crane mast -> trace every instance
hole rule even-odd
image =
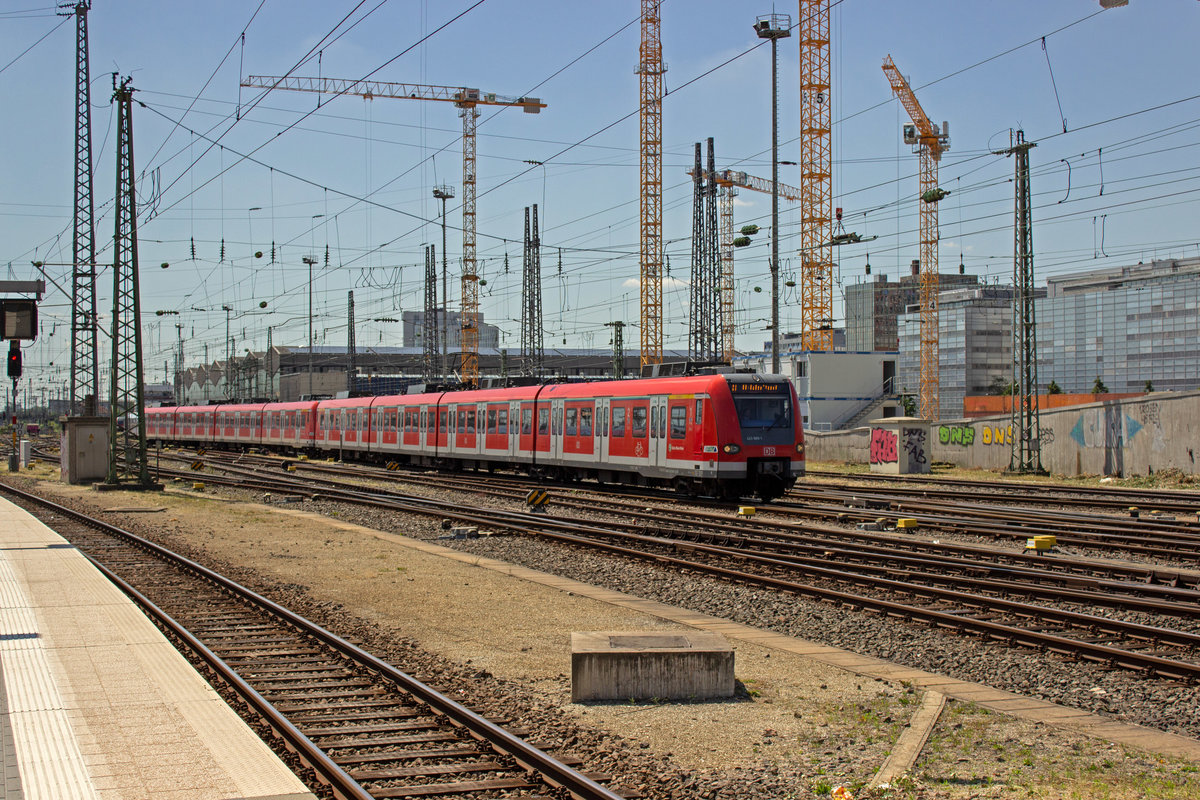
[[[801,111],[800,151],[801,273],[801,333],[803,350],[832,350],[833,295],[831,110],[830,23],[829,0],[799,0],[799,32]]]
[[[662,57],[660,0],[641,0],[641,35],[638,67],[640,100],[639,120],[640,142],[640,242],[639,247],[641,318],[641,366],[661,363],[663,358],[662,311],[662,117],[663,75],[666,70]]]
[[[919,218],[920,342],[919,412],[922,418],[931,420],[939,417],[939,319],[938,296],[939,277],[938,254],[939,229],[938,222],[938,201],[947,193],[938,188],[938,163],[943,152],[949,149],[948,123],[940,130],[926,115],[909,84],[888,54],[882,67],[894,93],[900,100],[912,121],[912,126],[905,126],[904,142],[913,145],[919,157]]]
[[[374,81],[324,78],[249,76],[240,84],[245,87],[360,96],[369,99],[378,98],[410,99],[449,102],[456,106],[463,121],[463,241],[461,342],[462,358],[461,375],[465,384],[476,385],[479,379],[478,348],[480,323],[479,304],[479,284],[476,255],[476,127],[479,105],[519,107],[526,113],[538,114],[547,105],[534,97],[507,97],[473,88]]]

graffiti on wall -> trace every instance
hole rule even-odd
[[[984,445],[1002,445],[1011,444],[1013,435],[1012,426],[998,426],[984,425],[982,428],[980,438]]]
[[[1051,426],[1041,426],[1039,431],[1040,435],[1040,443],[1042,446],[1052,444],[1055,440],[1055,429]]]
[[[887,463],[898,463],[898,437],[894,431],[877,428],[871,431],[870,452],[870,464]]]
[[[902,432],[904,436],[904,448],[911,464],[927,464],[926,447],[927,430],[923,428],[905,428]]]
[[[975,440],[975,429],[968,425],[940,425],[938,429],[938,438],[941,445],[948,445],[969,446],[973,444]]]

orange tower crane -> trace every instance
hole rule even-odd
[[[640,248],[641,348],[640,365],[661,364],[663,356],[662,268],[663,264],[662,213],[662,119],[663,75],[666,70],[662,57],[661,32],[661,0],[641,0],[641,35],[638,66],[640,102],[639,115],[640,147]]]
[[[734,338],[735,328],[734,313],[735,299],[733,199],[741,188],[772,194],[771,181],[753,176],[745,172],[726,169],[717,171],[715,179],[719,192],[719,219],[721,258],[721,299],[723,319],[722,332],[723,354],[726,362],[731,363],[734,353]],[[779,183],[779,197],[794,202],[800,199],[800,189]],[[693,169],[687,173],[693,175]]]
[[[479,300],[479,287],[476,260],[476,122],[479,115],[476,107],[481,105],[519,107],[526,113],[538,114],[547,105],[534,97],[505,97],[472,88],[324,78],[250,76],[240,84],[245,87],[359,96],[369,99],[378,98],[431,100],[454,103],[463,121],[463,190],[462,201],[463,223],[462,310],[461,328],[462,380],[471,385],[478,384]]]
[[[938,202],[949,193],[938,187],[938,164],[942,153],[950,148],[948,122],[940,129],[926,115],[909,84],[888,54],[882,66],[894,92],[909,114],[912,124],[904,126],[904,142],[913,146],[919,157],[919,199],[920,341],[919,411],[922,418],[931,420],[939,418],[939,320],[938,297],[939,278],[938,255],[939,230],[938,223]]]
[[[804,350],[829,351],[833,345],[833,234],[831,121],[830,14],[829,0],[799,0],[798,32],[800,61],[801,117],[800,145],[801,277],[801,343]]]

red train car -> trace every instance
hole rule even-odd
[[[333,453],[345,458],[401,462],[450,469],[512,469],[569,480],[588,478],[604,482],[667,486],[686,493],[733,497],[753,495],[770,498],[785,492],[804,471],[804,441],[795,388],[783,377],[743,373],[720,374],[535,386],[277,404],[250,404],[178,409],[170,431],[156,422],[155,436],[183,441],[208,441],[227,446],[259,446]]]

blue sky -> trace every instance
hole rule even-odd
[[[276,344],[306,343],[307,255],[316,256],[317,344],[343,345],[347,290],[355,290],[358,347],[399,344],[401,311],[422,308],[423,243],[442,241],[432,186],[449,182],[461,198],[461,121],[448,103],[327,97],[318,111],[316,95],[239,89],[239,75],[303,75],[469,86],[509,96],[538,95],[549,105],[539,116],[481,107],[478,143],[478,246],[485,320],[502,327],[502,345],[518,351],[523,207],[537,202],[543,227],[543,294],[547,345],[608,347],[611,319],[627,321],[626,347],[638,347],[637,2],[368,0],[364,4],[295,0],[189,3],[95,0],[90,26],[97,231],[101,262],[111,252],[115,118],[110,72],[131,75],[140,103],[134,112],[135,161],[139,172],[141,284],[148,378],[161,379],[181,323],[188,362],[224,354],[225,304],[238,348],[263,348],[269,325]],[[1199,6],[1194,0],[1139,0],[1102,14],[1098,1],[840,0],[833,9],[834,204],[845,208],[846,228],[879,239],[838,253],[840,286],[863,280],[868,251],[873,273],[898,278],[916,255],[916,156],[899,139],[904,116],[879,66],[890,52],[932,119],[949,120],[952,144],[941,165],[941,269],[955,272],[959,263],[990,281],[1012,279],[1012,160],[988,152],[1007,146],[1012,127],[1040,144],[1032,152],[1036,266],[1038,276],[1200,253],[1194,222],[1200,193],[1200,104],[1192,59]],[[667,95],[664,108],[664,229],[672,279],[664,295],[666,348],[686,348],[692,146],[714,136],[718,163],[770,177],[770,61],[751,28],[758,13],[798,14],[795,3],[755,4],[714,0],[665,0],[662,13]],[[0,50],[14,60],[0,72],[9,121],[0,131],[0,256],[10,278],[34,278],[30,261],[69,262],[73,163],[74,26],[38,0],[12,0],[0,9]],[[752,349],[768,338],[767,237],[737,252],[738,346]],[[70,299],[52,288],[42,306],[43,336],[25,355],[34,384],[63,385],[68,361]],[[795,37],[780,42],[781,160],[798,159],[798,57]],[[780,234],[783,276],[793,278],[799,216],[783,203]],[[451,306],[456,307],[461,215],[457,198],[448,205]],[[735,224],[769,224],[770,196],[742,191]],[[783,292],[784,329],[796,331],[800,313],[793,292]],[[111,301],[111,273],[105,269],[97,287],[103,324]],[[69,288],[69,268],[46,267],[52,278]],[[797,168],[784,165],[780,181],[798,184]]]

